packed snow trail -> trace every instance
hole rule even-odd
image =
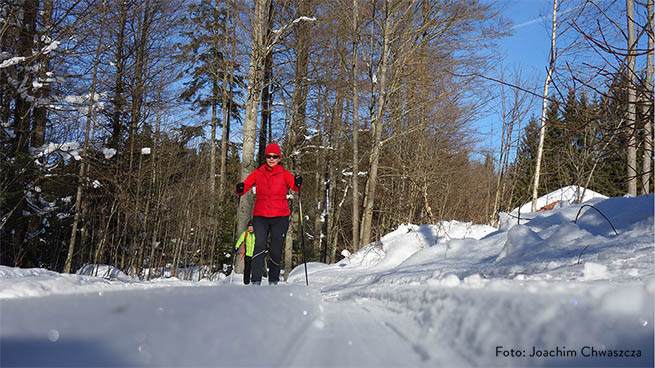
[[[344,288],[322,294],[315,288],[285,284],[258,287],[238,285],[169,287],[140,290],[115,291],[4,300],[1,311],[1,366],[244,366],[376,366],[524,366],[529,365],[650,366],[653,360],[653,329],[648,320],[654,313],[646,298],[653,299],[653,292],[638,284],[608,285],[561,285],[545,282],[496,281],[483,285],[481,280],[473,278],[459,284],[390,286]],[[592,348],[641,352],[641,357],[605,358],[582,356]],[[575,352],[575,356],[547,357],[529,357],[533,350]],[[521,357],[502,356],[511,349],[523,352]]]
[[[0,323],[2,327],[1,366],[47,366],[331,366],[417,366],[422,360],[405,341],[377,318],[371,318],[359,307],[350,303],[324,303],[316,290],[297,285],[255,286],[182,287],[161,288],[146,290],[112,291],[9,300],[3,300]]]

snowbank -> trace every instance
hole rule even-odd
[[[103,291],[134,289],[145,289],[175,286],[201,286],[209,284],[209,281],[196,282],[180,280],[176,278],[156,279],[149,281],[140,281],[131,278],[115,268],[104,265],[94,266],[88,265],[79,270],[77,274],[63,274],[43,269],[24,269],[0,266],[0,300],[30,297],[41,297],[51,295],[65,295]],[[94,276],[95,272],[94,267],[98,269],[98,276]]]
[[[440,222],[434,225],[424,225],[420,226],[409,224],[401,225],[394,231],[384,236],[377,242],[364,247],[356,253],[348,256],[337,264],[340,268],[350,265],[361,267],[373,267],[377,270],[390,269],[396,267],[418,252],[439,244],[445,247],[452,247],[451,241],[458,239],[479,239],[497,230],[489,225],[474,225],[469,222],[461,222],[453,220]]]
[[[653,198],[646,195],[635,198],[607,198],[595,197],[582,204],[567,204],[549,211],[531,214],[533,218],[524,224],[501,227],[498,231],[491,227],[453,221],[434,225],[403,225],[374,244],[365,247],[336,264],[315,270],[309,277],[324,281],[328,279],[325,275],[336,273],[344,274],[344,284],[352,282],[379,284],[421,284],[449,278],[454,274],[461,280],[473,275],[489,278],[507,278],[575,280],[599,279],[599,274],[589,270],[583,272],[585,261],[605,266],[605,279],[620,280],[647,280],[653,277]]]

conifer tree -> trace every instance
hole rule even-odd
[[[219,124],[218,108],[232,109],[229,114],[236,115],[234,108],[237,104],[233,100],[233,96],[227,92],[230,88],[228,80],[229,68],[228,64],[232,62],[226,54],[226,45],[231,37],[226,25],[229,21],[229,5],[222,1],[210,0],[203,0],[189,6],[191,30],[184,33],[190,42],[183,46],[182,58],[189,65],[187,72],[192,79],[185,83],[185,88],[179,96],[199,108],[198,113],[203,117],[209,108],[211,112],[209,120],[210,132],[208,141],[210,149],[210,157],[209,184],[213,202],[216,198],[216,163],[217,159],[216,148],[216,131],[219,125],[225,125],[225,121]]]

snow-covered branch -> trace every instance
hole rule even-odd
[[[272,49],[282,37],[292,26],[297,24],[303,21],[316,21],[316,18],[312,17],[301,16],[301,17],[295,19],[291,22],[286,24],[280,28],[273,30],[274,37],[272,41],[268,45],[266,49],[266,54],[271,53]]]
[[[22,56],[17,56],[13,57],[9,57],[5,60],[0,63],[0,69],[2,69],[16,65],[24,62],[29,58]],[[47,54],[56,49],[57,49],[60,43],[59,41],[52,41],[47,44],[37,53],[29,57],[34,58],[38,56],[43,54]],[[0,56],[4,56],[8,53],[2,53]]]

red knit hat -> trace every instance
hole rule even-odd
[[[265,150],[265,155],[270,154],[281,156],[281,150],[278,144],[274,142],[269,144],[268,144]]]

